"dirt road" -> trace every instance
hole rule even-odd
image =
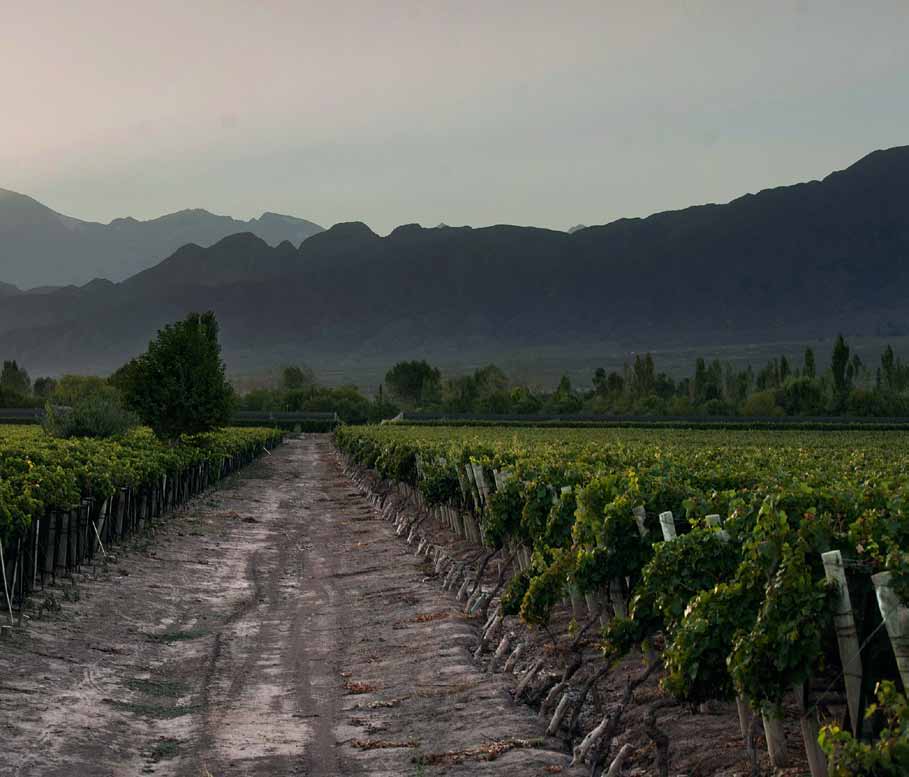
[[[442,593],[425,562],[419,561],[341,474],[327,438],[312,436],[289,442],[164,522],[155,535],[118,550],[110,562],[50,588],[26,628],[0,643],[0,772],[4,776],[200,775],[409,775],[454,774],[539,775],[557,772],[568,760],[551,742],[525,742],[540,735],[530,711],[511,703],[500,676],[483,675],[469,658],[475,627],[464,621],[453,595]],[[507,751],[491,762],[483,759],[496,746]]]

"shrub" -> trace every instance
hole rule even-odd
[[[745,402],[743,408],[743,415],[751,417],[770,417],[783,415],[783,409],[776,404],[775,392],[771,390],[766,390],[752,394]]]
[[[61,438],[82,437],[104,438],[119,435],[138,425],[139,421],[138,417],[124,407],[117,394],[112,389],[85,396],[76,401],[72,407],[55,407],[48,403],[42,424],[45,430],[53,436]]]
[[[74,406],[85,398],[113,391],[110,383],[101,377],[68,374],[61,377],[55,384],[50,394],[50,401],[56,405]]]

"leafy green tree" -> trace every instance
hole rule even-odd
[[[632,370],[632,378],[631,391],[633,396],[637,398],[649,396],[654,393],[656,384],[655,365],[651,355],[649,352],[643,357],[636,355],[634,364]]]
[[[40,377],[35,380],[33,386],[33,393],[38,398],[46,400],[50,398],[56,387],[57,381],[50,377]]]
[[[385,385],[389,393],[395,401],[407,405],[413,406],[441,400],[441,375],[438,369],[431,367],[425,360],[417,361],[401,361],[394,365],[385,375]]]
[[[306,367],[292,365],[284,368],[282,374],[282,380],[283,388],[287,390],[299,389],[315,384],[315,377],[312,371]]]
[[[9,392],[25,396],[29,394],[31,390],[31,382],[27,371],[23,368],[19,367],[16,361],[3,361],[2,371],[0,371],[0,388],[4,389]]]
[[[816,415],[822,412],[824,407],[824,395],[821,386],[817,380],[802,376],[798,378],[792,378],[776,393],[776,403],[782,407],[787,415]]]
[[[775,392],[771,390],[766,390],[754,393],[747,399],[743,407],[743,411],[744,415],[752,417],[764,417],[779,416],[783,415],[784,411],[776,402]]]
[[[790,366],[788,360],[784,354],[779,361],[779,380],[782,385],[790,375]]]
[[[61,377],[56,383],[50,396],[50,400],[57,405],[73,406],[83,399],[100,395],[109,396],[116,392],[118,388],[110,381],[97,376],[89,376],[68,374]]]
[[[510,396],[511,405],[513,412],[520,414],[535,414],[540,412],[542,408],[542,402],[527,387],[519,386],[512,389]]]
[[[582,407],[582,401],[574,392],[570,379],[567,375],[563,375],[555,392],[551,397],[550,402],[551,410],[558,414],[567,414],[576,413],[580,411]]]
[[[174,440],[182,434],[193,434],[211,430],[228,422],[233,408],[233,391],[226,378],[218,338],[218,324],[213,312],[189,314],[184,320],[165,326],[150,344],[147,352],[126,366],[119,382],[124,386],[127,403],[160,438]]]
[[[602,396],[606,396],[608,393],[607,380],[607,374],[604,368],[598,367],[595,372],[592,381],[595,394]]]
[[[675,396],[677,390],[677,386],[672,378],[664,372],[661,372],[656,375],[655,382],[653,389],[654,393],[660,398],[664,400],[668,400]]]
[[[804,377],[811,378],[816,377],[816,365],[814,351],[809,347],[805,348],[802,373]]]
[[[850,350],[841,333],[839,334],[832,353],[831,368],[834,384],[834,388],[838,398],[841,399],[847,395],[850,387],[851,377],[848,371],[850,364]]]

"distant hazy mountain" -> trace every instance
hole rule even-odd
[[[142,349],[158,327],[193,310],[213,309],[221,320],[225,357],[233,370],[304,358],[313,367],[392,362],[398,358],[420,356],[464,364],[520,351],[558,353],[586,349],[593,359],[606,348],[642,349],[813,339],[837,334],[894,336],[909,333],[909,146],[876,152],[821,181],[768,190],[721,205],[706,205],[567,232],[509,226],[483,228],[402,226],[383,239],[361,223],[338,224],[296,247],[286,242],[273,247],[252,234],[233,235],[208,248],[186,245],[160,264],[117,285],[97,283],[47,293],[6,297],[0,308],[0,357],[18,359],[34,374],[67,370],[111,370]]]
[[[108,225],[83,221],[60,214],[27,196],[0,189],[0,278],[4,283],[26,288],[51,284],[57,285],[82,284],[96,277],[119,281],[151,266],[184,244],[191,243],[208,246],[229,235],[241,232],[252,232],[271,244],[289,241],[297,245],[323,228],[305,220],[273,213],[264,213],[260,218],[243,221],[197,209],[181,211],[148,221],[125,218],[116,219]]]

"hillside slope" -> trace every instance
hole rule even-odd
[[[143,347],[158,326],[191,310],[212,309],[220,316],[229,366],[249,368],[298,357],[317,365],[377,360],[387,364],[399,357],[421,355],[463,362],[536,349],[602,349],[607,344],[626,349],[807,339],[836,334],[898,336],[909,329],[909,146],[874,153],[821,181],[768,190],[721,205],[706,205],[567,232],[502,225],[480,229],[407,225],[382,238],[360,223],[339,224],[306,240],[298,249],[286,243],[274,247],[250,234],[232,236],[207,249],[188,245],[157,266],[112,288],[96,287],[9,298],[0,309],[0,352],[44,371],[67,369],[111,369]]]

